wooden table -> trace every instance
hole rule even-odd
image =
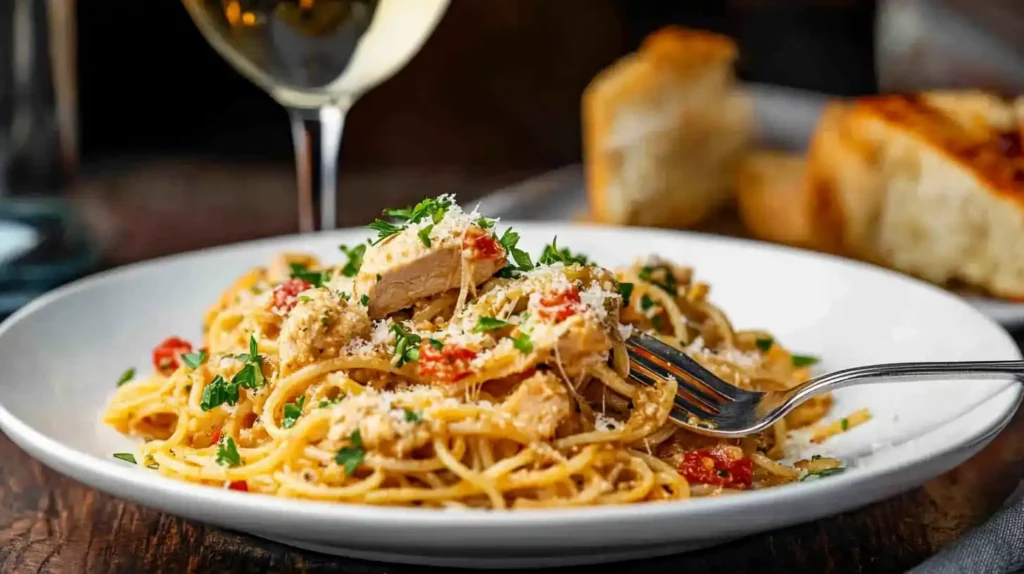
[[[442,571],[437,569],[371,563],[315,554],[178,518],[99,493],[42,466],[0,434],[0,572],[343,572],[402,573]],[[617,572],[741,572],[756,568],[758,572],[902,572],[936,552],[997,510],[1024,475],[1024,410],[992,444],[961,467],[914,490],[857,511],[683,555],[616,565]],[[196,161],[172,166],[152,163],[127,171],[112,169],[98,172],[77,187],[73,202],[110,244],[105,266],[114,266],[159,255],[228,242],[293,232],[296,228],[295,195],[290,165],[263,168],[214,166],[208,162]],[[434,170],[416,173],[403,171],[344,177],[341,188],[351,200],[340,217],[344,225],[366,222],[385,204],[401,205],[425,196],[454,190],[463,201],[525,176],[514,172],[483,176],[454,171]]]

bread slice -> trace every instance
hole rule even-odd
[[[917,95],[887,95],[833,104],[822,118],[809,151],[806,187],[806,206],[812,241],[817,247],[875,262],[939,284],[964,284],[1005,298],[1024,299],[1024,162],[1017,104],[984,92],[937,92]]]
[[[806,208],[803,204],[808,197],[803,188],[807,161],[803,155],[778,151],[760,150],[749,154],[741,162],[737,178],[737,201],[739,217],[747,233],[757,239],[800,247],[810,247],[811,230]]]
[[[736,46],[728,37],[673,26],[651,33],[636,53],[630,54],[596,76],[584,92],[582,100],[583,154],[590,207],[595,220],[613,224],[676,227],[692,227],[732,199],[735,170],[751,135],[752,107],[748,98],[734,88],[733,65],[737,55]]]

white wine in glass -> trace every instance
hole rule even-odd
[[[394,75],[417,53],[447,9],[450,0],[182,0],[189,13],[208,42],[241,73],[252,80],[288,109],[291,119],[298,174],[300,229],[305,232],[336,227],[336,192],[338,155],[346,112],[360,95]]]

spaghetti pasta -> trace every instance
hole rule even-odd
[[[265,268],[251,269],[230,287],[205,314],[203,347],[196,349],[172,337],[154,351],[155,374],[119,385],[104,414],[104,421],[126,435],[142,438],[137,462],[167,476],[196,483],[303,499],[370,504],[503,509],[579,506],[682,499],[784,484],[840,463],[782,464],[782,443],[791,429],[810,426],[827,414],[832,400],[826,396],[801,406],[769,432],[735,441],[715,440],[678,429],[668,418],[676,388],[670,379],[653,388],[631,382],[624,342],[635,328],[656,335],[737,386],[754,389],[786,389],[806,379],[810,358],[790,353],[766,332],[735,330],[725,314],[708,300],[709,286],[693,279],[693,270],[653,257],[613,273],[551,242],[537,262],[517,247],[518,235],[509,229],[500,237],[493,232],[495,221],[462,211],[449,195],[390,212],[400,223],[375,221],[376,241],[344,250],[350,260],[343,266],[325,267],[309,254],[284,254]],[[857,412],[857,425],[869,415]]]

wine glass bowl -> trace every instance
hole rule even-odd
[[[206,40],[228,62],[290,111],[296,155],[299,193],[300,231],[335,228],[337,161],[345,115],[359,96],[397,73],[421,48],[447,9],[450,0],[182,0],[186,8]]]

